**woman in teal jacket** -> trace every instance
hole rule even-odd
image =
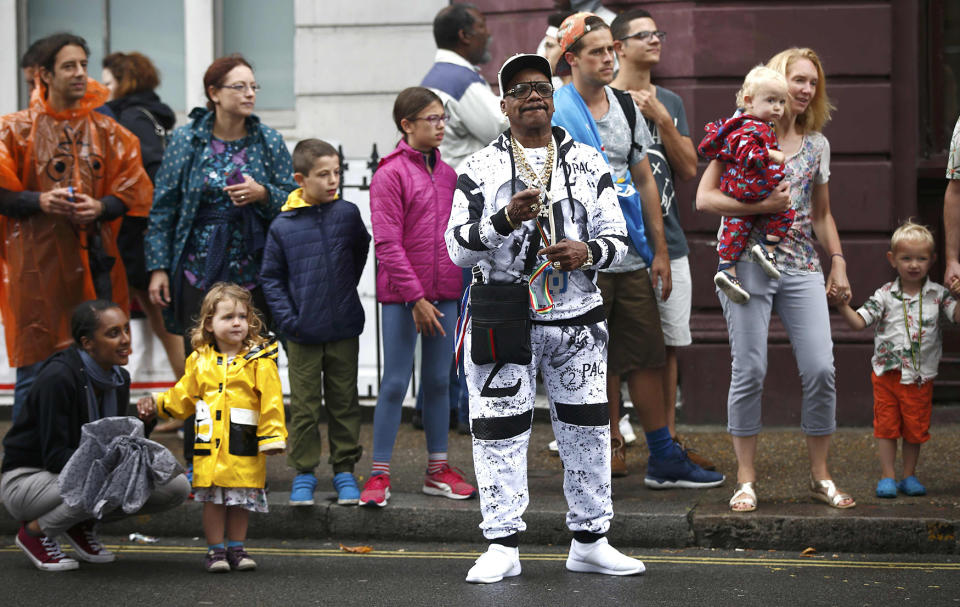
[[[163,309],[165,324],[172,333],[183,334],[199,311],[206,290],[217,282],[232,282],[250,290],[256,308],[262,312],[265,328],[270,325],[269,311],[258,279],[268,225],[279,213],[289,193],[298,187],[293,178],[292,160],[279,132],[262,124],[253,113],[258,88],[251,66],[238,54],[214,60],[203,77],[208,108],[195,108],[189,115],[191,121],[174,132],[155,180],[154,196],[145,243],[146,269],[150,274],[149,299]],[[189,465],[192,459],[193,419],[185,424],[184,456]],[[185,353],[193,351],[189,339],[185,339]]]
[[[253,113],[258,88],[251,67],[240,55],[231,55],[214,61],[203,76],[208,108],[195,108],[189,115],[191,122],[174,132],[157,175],[145,246],[146,267],[151,276],[149,289],[151,301],[164,308],[165,323],[172,332],[182,334],[199,308],[205,290],[218,281],[234,282],[252,291],[257,308],[266,311],[258,276],[267,229],[295,185],[291,158],[279,132],[261,123]]]

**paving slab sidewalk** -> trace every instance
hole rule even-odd
[[[731,513],[726,505],[735,486],[736,466],[729,435],[720,427],[681,426],[680,431],[699,452],[712,458],[728,478],[722,487],[706,490],[649,490],[642,483],[647,450],[639,443],[627,449],[629,476],[613,480],[615,517],[609,534],[612,542],[625,546],[667,548],[698,547],[797,550],[813,547],[819,552],[930,553],[960,554],[960,425],[934,426],[931,441],[923,447],[918,475],[928,488],[928,496],[883,500],[873,495],[879,472],[871,428],[841,428],[834,437],[831,464],[836,483],[855,497],[859,505],[849,510],[836,510],[809,497],[806,452],[803,436],[796,428],[771,428],[760,435],[757,490],[760,504],[756,513]],[[251,518],[250,536],[270,538],[331,538],[344,541],[410,540],[482,543],[478,500],[454,501],[420,493],[426,459],[424,434],[404,422],[399,432],[392,465],[392,497],[387,508],[337,507],[331,483],[332,472],[324,461],[317,471],[319,483],[314,507],[293,507],[286,504],[293,475],[282,456],[267,459],[271,513]],[[520,541],[530,544],[565,544],[571,536],[565,527],[561,461],[546,448],[553,435],[549,423],[534,423],[528,459],[531,502],[525,518],[528,528]],[[104,534],[123,535],[134,531],[157,536],[191,537],[201,535],[200,504],[190,502],[173,511],[152,517],[135,517],[105,527]],[[473,480],[471,438],[450,431],[449,461]],[[361,441],[367,451],[355,469],[361,484],[369,473],[372,424],[362,425]],[[4,510],[0,515],[0,534],[14,534],[17,525]],[[153,435],[179,455],[182,443],[172,434]],[[2,422],[0,434],[6,433],[10,422]],[[326,441],[325,425],[320,432]]]

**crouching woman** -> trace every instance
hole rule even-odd
[[[60,473],[80,444],[82,425],[102,418],[127,414],[130,398],[130,375],[121,365],[127,364],[131,349],[129,321],[125,312],[114,302],[98,300],[81,303],[73,312],[70,329],[75,343],[65,350],[55,353],[44,362],[22,410],[3,441],[4,454],[0,484],[0,498],[11,515],[22,523],[15,541],[39,570],[60,571],[79,568],[79,561],[64,555],[57,540],[66,538],[79,560],[97,563],[114,561],[115,556],[101,545],[97,537],[95,522],[87,512],[67,505],[61,497],[58,481]],[[160,512],[181,504],[188,496],[190,487],[184,475],[180,474],[167,483],[157,486],[137,515]],[[127,515],[119,508],[103,520],[116,520]]]

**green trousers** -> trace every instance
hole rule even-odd
[[[352,472],[362,453],[362,446],[358,445],[361,420],[357,389],[359,338],[354,338],[316,345],[298,344],[288,340],[286,346],[289,362],[289,376],[291,388],[290,421],[288,425],[288,464],[299,472],[312,473],[320,462],[322,450],[319,422],[321,407],[326,406],[328,424],[329,460],[334,473]]]

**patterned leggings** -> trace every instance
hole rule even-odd
[[[721,233],[718,241],[717,250],[721,262],[737,262],[746,247],[748,237],[756,220],[762,216],[756,215],[733,217],[723,217]],[[792,224],[795,216],[795,210],[791,208],[783,212],[771,215],[769,221],[766,225],[765,234],[774,237],[779,237],[782,241]]]
[[[598,534],[606,533],[613,514],[611,493],[609,418],[606,394],[606,355],[608,334],[605,323],[570,326],[534,325],[532,329],[532,361],[528,366],[491,364],[475,365],[470,355],[471,337],[469,331],[464,341],[465,370],[469,392],[474,462],[483,519],[481,526],[485,539],[492,540],[526,530],[522,516],[529,502],[527,479],[527,452],[531,431],[537,371],[541,372],[550,403],[552,423],[564,469],[564,491],[568,505],[566,524],[571,531],[585,531]]]

